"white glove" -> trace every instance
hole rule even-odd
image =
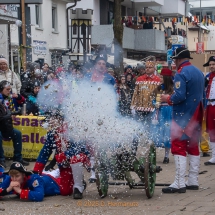
[[[131,112],[134,117],[136,113],[135,109],[132,109]]]
[[[155,106],[157,109],[160,108],[160,103],[156,102],[158,103],[155,103]]]

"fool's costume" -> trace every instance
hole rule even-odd
[[[60,195],[69,195],[73,193],[73,189],[77,188],[82,193],[84,189],[83,180],[83,164],[90,166],[88,158],[89,153],[86,151],[84,146],[77,144],[67,140],[63,135],[65,130],[59,129],[55,131],[49,131],[47,135],[46,141],[38,157],[33,170],[41,174],[46,164],[54,149],[56,149],[55,157],[59,167],[60,173]]]
[[[145,126],[146,132],[147,130],[150,135],[149,129],[150,130],[153,112],[155,108],[152,103],[152,102],[155,98],[153,91],[160,85],[160,78],[157,76],[153,74],[149,76],[150,75],[145,74],[137,78],[135,85],[136,85],[132,99],[131,105],[132,113],[134,109],[135,110],[137,114],[137,120],[142,122]]]
[[[145,75],[138,77],[136,82],[135,85],[135,90],[132,99],[131,106],[135,108],[135,110],[145,112],[153,112],[155,109],[152,103],[152,102],[154,98],[153,93],[154,91],[160,83],[160,78],[154,74],[149,76],[145,74]]]

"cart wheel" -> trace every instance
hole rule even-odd
[[[96,183],[98,191],[100,197],[103,198],[107,196],[108,190],[108,176],[105,174],[100,174],[100,177],[98,173],[97,172],[96,177]]]
[[[155,187],[156,177],[156,149],[154,145],[155,144],[151,144],[149,149],[146,155],[145,159],[144,172],[144,176],[145,188],[146,196],[149,198],[151,198],[153,195]]]
[[[102,151],[99,151],[99,156],[97,157],[96,164],[96,183],[99,194],[100,197],[103,198],[107,196],[108,190],[108,179],[109,181],[108,174],[108,161],[106,152]]]

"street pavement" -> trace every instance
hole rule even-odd
[[[108,194],[110,194],[105,198],[100,200],[95,184],[87,184],[87,188],[84,194],[83,200],[75,200],[70,196],[61,196],[45,197],[43,202],[33,202],[23,201],[13,195],[2,198],[0,201],[0,214],[23,214],[21,215],[38,214],[42,215],[49,214],[55,214],[62,215],[60,214],[83,215],[207,215],[215,214],[215,166],[204,166],[204,162],[209,159],[201,157],[201,161],[200,172],[199,176],[200,188],[198,191],[188,191],[184,194],[162,194],[161,189],[163,188],[158,186],[155,189],[154,196],[150,199],[147,198],[143,189],[131,189],[127,186],[110,186]],[[175,173],[174,160],[172,154],[170,157],[170,163],[165,165],[161,162],[163,161],[164,150],[157,149],[157,165],[161,166],[163,170],[162,172],[157,174],[157,179],[156,183],[173,183]],[[85,181],[90,177],[89,173],[85,172]],[[34,162],[31,162],[31,164],[28,168],[29,170],[33,168]],[[134,176],[137,182],[139,181],[138,177]]]

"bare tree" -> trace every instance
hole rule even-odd
[[[123,51],[122,47],[123,39],[123,28],[121,11],[121,2],[125,1],[123,0],[114,0],[114,21],[113,25],[114,37],[114,57],[115,73],[118,79],[120,78],[124,71],[123,62]]]

